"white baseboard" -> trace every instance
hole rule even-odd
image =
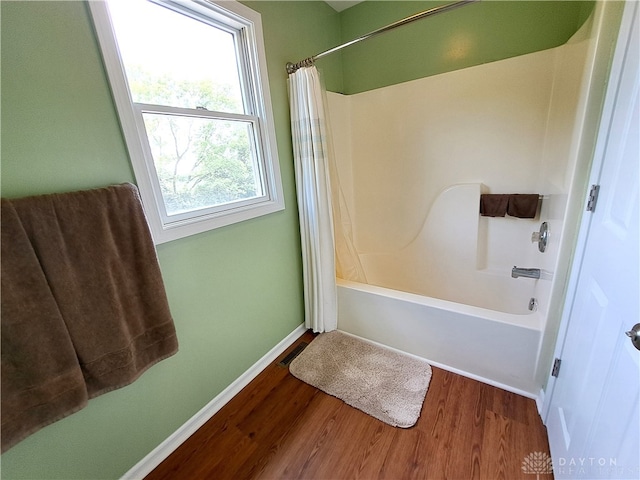
[[[224,390],[206,405],[171,435],[121,477],[121,480],[137,480],[142,479],[154,469],[176,449],[210,419],[216,413],[256,377],[261,372],[274,361],[306,331],[304,324],[302,324],[275,346]]]

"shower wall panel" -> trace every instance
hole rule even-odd
[[[398,250],[410,243],[419,232],[432,204],[440,191],[451,185],[461,183],[484,183],[489,193],[531,193],[536,191],[541,168],[545,133],[553,82],[554,61],[556,53],[554,49],[426,78],[347,97],[350,107],[352,140],[350,153],[340,155],[349,158],[355,182],[353,193],[355,235],[358,250],[366,254]]]

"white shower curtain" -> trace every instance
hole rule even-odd
[[[340,212],[340,191],[331,152],[323,100],[324,96],[318,72],[315,66],[299,69],[289,76],[289,89],[295,172],[302,247],[305,308],[305,325],[316,333],[337,329],[336,262],[340,268],[339,275],[344,277],[346,272],[351,279],[363,281],[364,277],[352,242],[346,240],[345,223]],[[336,249],[336,237],[340,240]]]

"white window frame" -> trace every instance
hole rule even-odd
[[[181,109],[185,115],[203,118],[235,118],[252,124],[259,170],[262,178],[264,195],[181,214],[168,216],[154,165],[143,119],[142,113],[170,113],[156,105],[135,104],[131,96],[107,5],[104,1],[90,0],[89,6],[116,108],[149,225],[155,243],[159,244],[271,213],[285,209],[271,104],[260,14],[233,0],[153,0],[153,2],[223,29],[227,26],[230,32],[239,32],[235,35],[241,81],[244,87],[243,98],[249,114],[233,114],[202,110]],[[180,108],[170,108],[171,112],[177,112]]]

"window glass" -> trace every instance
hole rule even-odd
[[[251,124],[246,122],[149,113],[143,115],[167,215],[171,216],[188,211],[218,206],[227,203],[254,198],[264,194],[260,179],[259,169],[254,160],[255,150]]]
[[[109,6],[121,56],[134,102],[165,105],[188,108],[204,108],[221,112],[245,113],[238,69],[234,35],[230,32],[144,0],[112,1]]]

